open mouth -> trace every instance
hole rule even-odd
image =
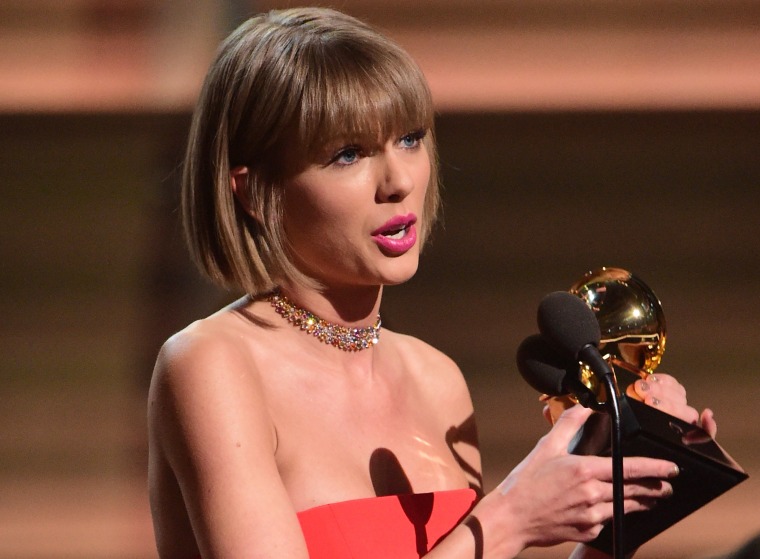
[[[396,216],[388,221],[381,227],[372,234],[377,244],[388,254],[401,254],[409,250],[416,244],[417,238],[415,224],[417,220],[415,214],[410,214],[403,216]]]
[[[416,216],[411,213],[407,215],[398,215],[390,219],[384,224],[372,233],[373,236],[380,236],[391,239],[402,239],[415,224],[417,220]]]
[[[391,239],[397,240],[403,238],[407,233],[409,228],[409,224],[390,230],[381,233],[382,236]]]

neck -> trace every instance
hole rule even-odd
[[[364,327],[375,323],[379,310],[382,294],[382,286],[367,286],[329,287],[320,291],[292,285],[283,285],[280,292],[297,305],[328,321],[352,328]]]

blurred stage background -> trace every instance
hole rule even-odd
[[[419,275],[405,286],[388,289],[382,316],[391,327],[421,336],[457,359],[470,382],[480,425],[487,485],[492,488],[529,450],[545,429],[536,394],[520,380],[513,363],[517,343],[535,330],[535,306],[546,292],[566,288],[585,270],[607,264],[632,269],[657,291],[667,314],[670,339],[662,368],[686,383],[693,405],[715,409],[721,443],[752,475],[749,480],[652,541],[639,557],[702,559],[726,552],[760,531],[760,434],[757,429],[760,288],[760,2],[736,0],[649,0],[615,3],[592,0],[415,0],[335,0],[330,4],[370,20],[406,45],[428,74],[439,109],[438,130],[445,195],[444,223],[425,252]],[[194,97],[216,44],[240,19],[257,10],[309,2],[184,0],[4,0],[0,7],[0,402],[0,559],[155,559],[146,490],[145,397],[153,360],[162,341],[174,331],[232,299],[198,280],[182,247],[176,209],[177,172]],[[525,558],[561,557],[567,549],[526,551]]]

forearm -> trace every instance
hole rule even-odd
[[[478,543],[469,529],[466,525],[460,524],[445,538],[433,549],[429,553],[425,555],[425,559],[483,559],[482,554],[478,557]]]
[[[484,534],[483,526],[477,516],[471,514],[431,551],[424,558],[429,559],[510,559],[516,556],[524,547],[516,543],[516,539],[511,539],[508,534],[498,534],[488,535]]]
[[[524,520],[518,512],[514,499],[497,488],[480,500],[468,516],[426,556],[427,559],[510,559],[517,556],[526,546],[527,542],[524,530]]]

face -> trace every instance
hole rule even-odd
[[[430,159],[423,141],[426,131],[411,131],[384,141],[358,140],[337,140],[327,145],[314,157],[299,166],[300,171],[284,182],[284,229],[299,268],[305,273],[328,286],[346,286],[396,284],[408,280],[416,272],[420,250],[417,229],[422,217],[423,206],[430,176]]]

